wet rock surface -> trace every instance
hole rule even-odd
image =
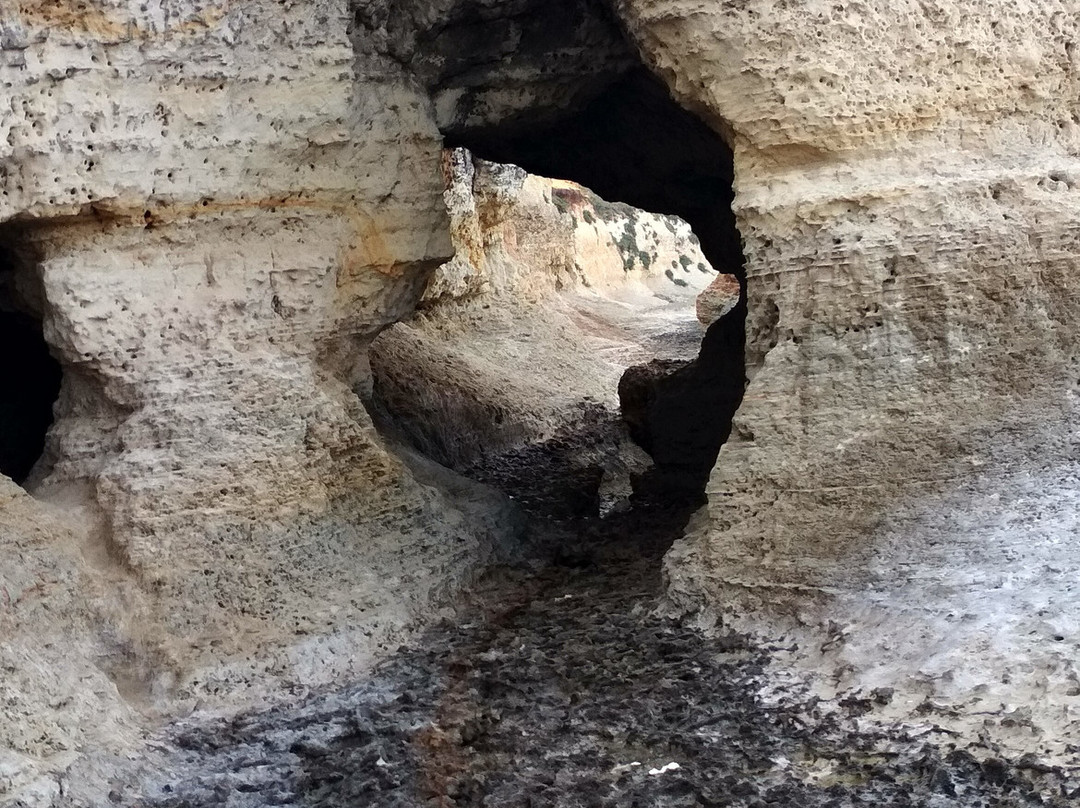
[[[629,561],[608,557],[604,565],[549,566],[533,574],[503,570],[479,587],[460,621],[442,623],[386,661],[370,680],[347,689],[304,697],[293,706],[209,723],[190,722],[175,728],[166,742],[177,749],[141,799],[115,791],[115,802],[163,808],[289,806],[333,808],[340,806],[748,806],[1010,806],[1078,804],[1080,793],[1069,793],[1061,772],[1029,761],[978,760],[968,752],[933,743],[934,732],[856,728],[855,719],[869,709],[870,699],[827,714],[813,700],[795,696],[766,704],[758,695],[770,651],[738,636],[708,637],[686,623],[655,616],[660,591],[656,542]],[[620,531],[630,526],[626,517],[611,522]]]

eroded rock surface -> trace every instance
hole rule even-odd
[[[6,741],[17,762],[5,768],[4,796],[46,803],[55,797],[59,773],[77,766],[66,782],[103,781],[71,748],[70,736],[86,751],[139,746],[137,738],[110,730],[113,723],[255,701],[270,694],[354,676],[519,533],[519,521],[503,497],[388,451],[360,400],[371,388],[365,349],[380,330],[414,310],[438,265],[453,255],[441,167],[443,145],[431,100],[388,41],[359,26],[343,1],[286,7],[261,3],[137,9],[106,3],[3,6],[0,24],[10,104],[5,110],[0,241],[31,301],[64,376],[44,454],[26,483],[36,495],[3,505],[15,524],[49,514],[62,524],[62,543],[42,542],[40,565],[68,569],[62,588],[101,592],[101,603],[77,599],[53,615],[16,610],[14,630],[27,640],[51,632],[50,618],[86,633],[56,664],[56,682],[19,679],[39,715],[13,714]],[[560,284],[581,285],[586,272],[564,256],[580,248],[595,279],[642,274],[659,238],[681,239],[694,259],[689,270],[673,252],[672,278],[706,281],[687,229],[659,220],[632,254],[612,242],[634,240],[626,222],[583,221],[585,208],[599,214],[584,191],[567,186],[564,209],[549,197],[523,246],[565,267],[567,277],[521,275],[514,290],[534,304]],[[612,355],[594,365],[610,376],[609,400],[623,352],[651,357],[585,306],[563,314],[565,358],[549,345],[534,354],[549,365],[552,378],[539,394],[529,388],[507,398],[513,409],[580,380],[602,387],[571,360],[588,352],[579,335],[589,331]],[[640,301],[666,309],[644,282],[626,299],[596,303],[627,316]],[[12,599],[53,579],[12,566]],[[519,348],[528,343],[523,318],[550,324],[525,305],[510,315]],[[554,437],[556,408],[543,405],[539,432]],[[88,693],[77,685],[88,669],[107,684]],[[455,284],[448,269],[431,288],[430,300]],[[655,340],[668,340],[671,321],[659,314]],[[685,341],[692,352],[700,330],[688,319]],[[416,358],[438,362],[430,340]],[[563,394],[565,408],[576,406],[580,391]],[[2,536],[14,556],[19,532]],[[96,708],[106,720],[85,719]]]
[[[515,167],[488,163],[459,148],[446,154],[447,193],[456,257],[434,273],[416,316],[385,331],[372,346],[373,406],[391,430],[423,454],[463,473],[493,482],[484,465],[499,455],[535,444],[547,445],[547,451],[580,453],[574,478],[542,480],[543,472],[500,488],[517,497],[592,501],[600,488],[629,490],[628,474],[641,472],[649,463],[616,431],[591,449],[571,434],[602,433],[597,421],[618,423],[618,381],[626,366],[658,356],[693,358],[705,331],[694,318],[695,298],[717,277],[685,221],[607,202],[574,183],[534,177]]]
[[[616,5],[643,54],[680,100],[726,134],[734,149],[735,210],[746,256],[748,389],[706,489],[711,503],[667,561],[672,596],[684,609],[703,610],[738,625],[829,647],[838,630],[853,651],[829,670],[851,686],[889,683],[904,692],[912,709],[928,694],[978,723],[990,712],[995,737],[1011,738],[1019,749],[1067,749],[1079,726],[1070,696],[1043,697],[1042,685],[1071,670],[1077,636],[1062,628],[1059,640],[1037,640],[1042,587],[1029,579],[1010,584],[997,579],[1001,567],[1039,568],[1050,553],[1066,571],[1077,566],[1064,534],[1039,527],[1034,514],[1058,512],[1072,468],[1076,366],[1072,283],[1078,256],[1073,221],[1077,202],[1076,19],[1055,2],[975,6],[945,2],[875,8],[757,3],[705,5],[691,0],[651,3],[624,0]],[[1049,479],[1037,497],[1014,507],[1017,475]],[[1020,737],[1001,724],[1016,707],[1032,710],[1030,734]],[[943,664],[940,642],[967,649]],[[1056,584],[1056,598],[1068,602],[1067,586]],[[992,595],[1013,585],[1017,599]]]
[[[372,387],[363,352],[382,328],[411,314],[435,268],[453,254],[440,174],[444,133],[490,157],[585,182],[607,196],[684,217],[716,269],[744,277],[749,389],[708,486],[710,504],[665,563],[671,605],[823,650],[788,660],[844,688],[895,687],[899,712],[928,702],[967,737],[982,731],[1023,751],[1075,756],[1075,623],[1066,596],[1074,569],[1069,509],[1075,437],[1075,213],[1080,185],[1076,14],[1062,2],[846,4],[614,0],[610,3],[439,2],[6,2],[0,3],[0,245],[41,293],[34,306],[64,378],[45,454],[28,479],[37,501],[13,492],[0,507],[7,593],[11,664],[31,711],[9,713],[2,787],[32,803],[53,800],[72,745],[120,742],[132,712],[227,702],[270,688],[332,680],[364,669],[372,654],[492,554],[513,519],[479,493],[400,461],[378,435],[360,400]],[[498,374],[475,373],[476,336],[485,334],[493,363],[534,361],[551,391],[582,380],[583,332],[604,337],[623,361],[627,347],[587,310],[565,334],[566,356],[530,356],[521,339],[499,341],[498,318],[476,317],[442,355],[414,333],[400,345],[480,391]],[[505,411],[542,433],[557,409],[533,406],[538,387],[508,389]],[[483,280],[461,265],[432,294],[468,297]],[[36,647],[60,625],[72,632],[66,653]],[[524,335],[526,319],[508,311],[505,332]],[[936,639],[895,645],[876,639],[903,635]]]
[[[0,43],[5,102],[0,118],[0,245],[36,289],[45,338],[64,375],[46,450],[28,482],[38,500],[5,498],[0,510],[15,528],[0,534],[13,603],[25,591],[54,592],[42,610],[11,609],[14,689],[33,712],[6,715],[2,742],[17,757],[0,778],[0,798],[46,804],[80,750],[104,750],[134,742],[113,724],[204,704],[236,704],[300,682],[326,682],[363,671],[384,646],[481,565],[506,527],[501,505],[478,509],[418,480],[381,444],[354,388],[363,384],[363,349],[379,330],[412,310],[434,268],[452,255],[440,173],[442,143],[427,96],[393,57],[354,32],[347,2],[310,3],[5,3],[0,6]],[[38,674],[20,644],[59,632],[78,636]],[[20,542],[52,518],[57,538],[36,540],[38,559],[24,570]]]

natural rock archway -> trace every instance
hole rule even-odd
[[[15,607],[5,610],[4,669],[56,672],[27,685],[27,705],[0,703],[0,743],[17,751],[10,789],[60,787],[51,773],[96,725],[79,683],[90,672],[137,666],[157,705],[230,704],[282,684],[316,685],[357,671],[488,557],[502,522],[465,515],[447,492],[420,483],[380,441],[356,394],[369,382],[362,354],[379,330],[411,312],[434,268],[452,256],[437,169],[446,140],[538,170],[583,180],[611,198],[678,212],[693,223],[715,264],[737,243],[714,194],[738,180],[733,208],[744,248],[749,387],[706,490],[711,501],[665,562],[668,600],[687,612],[796,635],[847,688],[870,686],[867,660],[885,660],[875,673],[909,689],[893,703],[901,718],[942,696],[978,713],[1021,702],[1047,746],[1075,744],[1080,728],[1067,700],[1075,687],[1076,625],[1063,605],[1078,568],[1053,521],[1074,486],[1078,240],[1074,220],[1080,186],[1078,20],[1057,2],[841,4],[659,0],[356,0],[134,3],[90,1],[0,4],[0,45],[6,102],[0,112],[0,221],[26,223],[40,267],[48,338],[76,395],[62,400],[49,438],[57,456],[37,494],[78,492],[77,502],[32,500],[4,481],[1,579]],[[1033,608],[1028,579],[1015,600],[986,601],[1013,568],[1033,577],[1046,565],[1053,582]],[[949,649],[887,646],[894,636],[948,636]],[[92,537],[108,549],[98,570],[81,553]],[[658,154],[678,165],[682,149],[700,160],[665,176]],[[1032,499],[1002,504],[1025,479],[1037,481]],[[88,619],[83,600],[111,603],[110,618]],[[656,129],[681,119],[678,107],[694,111],[682,135]],[[631,197],[646,188],[679,194],[661,203]],[[622,190],[586,176],[596,162],[610,183],[633,176]],[[1016,685],[1034,663],[1038,693]],[[621,96],[662,113],[638,117]],[[659,88],[678,104],[650,108]],[[993,729],[1008,737],[1016,715]],[[534,134],[562,144],[555,155]]]
[[[467,145],[477,153],[549,175],[569,178],[591,187],[606,198],[624,201],[642,208],[677,215],[691,225],[709,262],[721,271],[743,277],[742,245],[731,206],[733,195],[732,153],[720,135],[672,100],[668,90],[642,67],[631,69],[581,108],[568,110],[562,117],[523,128],[519,120],[505,126],[452,124],[447,138]],[[650,435],[648,450],[658,465],[647,484],[650,496],[699,497],[721,447],[730,434],[731,420],[743,396],[745,300],[710,327],[696,360],[668,374],[634,377],[649,388],[647,405],[638,411]]]
[[[519,167],[484,161],[457,147],[443,161],[456,258],[436,271],[415,315],[381,333],[368,352],[373,384],[367,403],[377,425],[388,439],[449,469],[502,490],[522,512],[524,527],[517,554],[548,558],[572,553],[583,560],[619,532],[604,520],[637,509],[637,521],[666,522],[666,535],[651,537],[646,550],[655,560],[677,536],[694,506],[716,446],[703,462],[696,456],[716,429],[709,417],[690,407],[680,413],[668,410],[674,381],[666,374],[649,380],[647,402],[635,408],[619,396],[625,370],[660,356],[686,369],[698,355],[706,326],[697,315],[697,297],[710,288],[718,312],[733,309],[739,299],[737,278],[714,271],[689,225],[678,217],[648,213],[624,203],[610,203],[577,183],[529,175]],[[629,553],[639,537],[624,532],[620,544]],[[727,367],[733,379],[741,379],[741,367]],[[698,473],[694,480],[678,473],[688,468]],[[607,538],[590,542],[591,533]]]
[[[676,215],[691,225],[707,258],[716,270],[743,278],[742,246],[733,211],[733,152],[720,134],[673,99],[668,88],[642,64],[641,57],[607,2],[541,4],[528,0],[514,3],[460,2],[357,5],[358,24],[364,31],[380,30],[398,57],[407,61],[433,97],[437,122],[449,144],[463,146],[481,158],[517,165],[534,174],[571,180],[589,188],[607,200],[624,202],[647,211]],[[648,423],[649,449],[658,465],[643,488],[658,496],[698,500],[742,397],[744,385],[744,301],[709,329],[698,358],[669,375],[649,377],[648,405],[634,415]]]

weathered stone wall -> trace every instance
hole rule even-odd
[[[40,280],[45,334],[66,371],[55,426],[32,486],[42,501],[4,496],[0,516],[22,525],[56,511],[27,562],[25,533],[2,533],[11,602],[61,581],[56,611],[16,609],[18,640],[3,652],[22,666],[56,617],[96,637],[75,650],[39,702],[61,712],[84,670],[111,670],[99,704],[146,703],[238,693],[251,681],[316,682],[362,667],[369,651],[487,553],[501,515],[466,516],[383,449],[357,397],[366,384],[363,350],[381,327],[411,311],[434,267],[452,254],[441,196],[439,129],[529,120],[533,106],[584,105],[631,68],[612,21],[597,3],[528,44],[531,65],[518,77],[504,69],[543,3],[411,4],[315,2],[2,2],[0,8],[0,238]],[[1035,458],[1051,478],[1072,459],[1077,194],[1080,181],[1076,15],[1066,2],[904,2],[882,5],[664,0],[612,0],[634,44],[678,100],[725,136],[734,151],[737,219],[745,244],[752,384],[709,486],[711,505],[667,563],[674,601],[734,618],[782,613],[812,625],[842,619],[850,593],[894,594],[898,568],[952,593],[993,585],[974,565],[959,576],[956,559],[927,566],[927,515],[911,518],[911,503],[964,490],[974,480],[1014,480]],[[1028,549],[970,540],[963,559],[1023,566]],[[3,743],[36,756],[61,747],[7,730]],[[492,31],[478,60],[450,60],[475,31]],[[86,703],[44,733],[86,726]],[[985,535],[962,521],[933,545]],[[69,597],[72,586],[104,593],[94,605]],[[21,784],[21,761],[2,774]]]
[[[735,151],[736,211],[746,254],[750,383],[730,442],[722,451],[708,488],[711,505],[667,561],[671,596],[686,608],[703,608],[743,626],[780,632],[817,624],[862,650],[837,661],[831,673],[859,687],[861,670],[912,688],[908,708],[940,691],[960,699],[983,693],[991,710],[1004,702],[1040,704],[1026,685],[1000,688],[1018,658],[1028,677],[1062,668],[1039,651],[1056,643],[1022,606],[1015,613],[979,593],[998,587],[1001,564],[1039,567],[1049,536],[1034,530],[1020,546],[990,525],[1014,515],[1007,485],[996,507],[983,499],[992,479],[1003,485],[1022,468],[1064,480],[1072,453],[1058,424],[1074,422],[1076,302],[1072,287],[1080,259],[1075,222],[1080,172],[1075,16],[1065,3],[901,3],[888,5],[661,2],[617,3],[644,55],[685,103],[726,133]],[[917,639],[948,635],[957,650],[947,666]],[[934,517],[916,505],[942,496],[951,512]],[[1040,733],[1062,720],[1060,705],[1043,711]],[[948,493],[980,488],[979,504]],[[963,613],[966,628],[948,624]]]
[[[315,685],[362,671],[385,645],[466,579],[515,528],[505,502],[414,475],[378,438],[359,396],[370,387],[365,351],[380,329],[413,311],[436,267],[453,254],[440,165],[443,146],[428,93],[401,63],[393,41],[355,21],[346,2],[145,5],[102,3],[3,3],[0,7],[5,98],[0,123],[0,243],[13,254],[64,377],[45,453],[27,484],[35,498],[16,493],[0,502],[6,570],[8,656],[23,700],[2,714],[3,792],[26,794],[56,785],[45,773],[66,768],[76,756],[47,757],[56,751],[134,741],[115,727],[135,727],[150,713],[234,705],[287,687]],[[488,222],[502,249],[520,241],[518,257],[558,262],[566,277],[514,275],[511,256],[485,265],[500,282],[541,296],[590,274],[562,254],[583,237],[593,281],[643,273],[642,253],[656,260],[654,232],[624,256],[625,226],[605,221],[578,227],[532,181],[527,195],[538,218],[519,217],[521,240]],[[574,76],[591,68],[582,55],[604,34],[587,18]],[[705,275],[684,224],[670,234]],[[55,634],[68,648],[43,656],[34,643]],[[553,106],[574,83],[564,76],[545,97]],[[612,360],[607,391],[613,398],[618,364]],[[626,64],[614,58],[600,73],[620,73]],[[567,209],[591,206],[578,190]],[[30,675],[45,664],[55,668],[46,679]]]

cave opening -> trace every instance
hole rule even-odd
[[[737,277],[740,288],[738,302],[710,325],[690,361],[630,366],[618,384],[623,429],[651,456],[651,467],[634,481],[635,520],[648,511],[668,511],[666,535],[679,535],[691,513],[705,502],[705,487],[722,445],[726,442],[745,387],[745,277],[742,244],[733,210],[734,152],[719,132],[674,99],[667,86],[645,65],[609,0],[515,0],[511,4],[479,0],[446,0],[435,9],[416,0],[387,5],[354,4],[356,31],[365,41],[380,42],[399,64],[407,65],[432,97],[436,120],[448,149],[462,148],[483,162],[518,167],[535,176],[564,179],[582,186],[608,201],[679,218],[690,226],[708,263],[717,271]],[[415,382],[401,367],[423,352],[415,345],[390,358],[381,337],[371,353],[377,421],[392,422],[397,408],[413,406]],[[414,429],[414,449],[459,442],[452,423],[462,421],[441,390]],[[597,475],[589,481],[587,469],[580,476],[568,475],[565,507],[584,513],[594,508]],[[498,405],[487,411],[490,433],[506,432]],[[380,394],[380,383],[396,372],[395,384],[398,394]],[[436,456],[439,461],[475,477],[475,467]],[[569,433],[553,439],[572,446],[577,438]],[[534,458],[519,464],[524,469],[540,461]]]
[[[0,378],[5,380],[0,392],[0,473],[22,485],[26,483],[44,450],[46,435],[53,421],[53,406],[59,394],[62,374],[60,365],[51,354],[43,333],[39,284],[31,262],[24,260],[17,250],[0,244]]]
[[[537,123],[524,116],[497,125],[469,124],[467,115],[444,131],[448,144],[465,147],[484,159],[517,165],[532,173],[567,179],[588,187],[607,200],[623,202],[640,209],[677,216],[690,225],[713,269],[735,275],[741,285],[746,284],[741,240],[733,210],[733,152],[721,136],[673,100],[667,88],[644,67],[637,66],[627,70],[585,103]],[[649,368],[631,368],[620,384],[624,416],[636,441],[652,456],[656,467],[639,483],[638,497],[694,507],[704,501],[704,487],[721,447],[730,435],[732,418],[741,401],[745,384],[745,296],[743,292],[736,306],[708,328],[695,360],[668,373],[660,362]]]

